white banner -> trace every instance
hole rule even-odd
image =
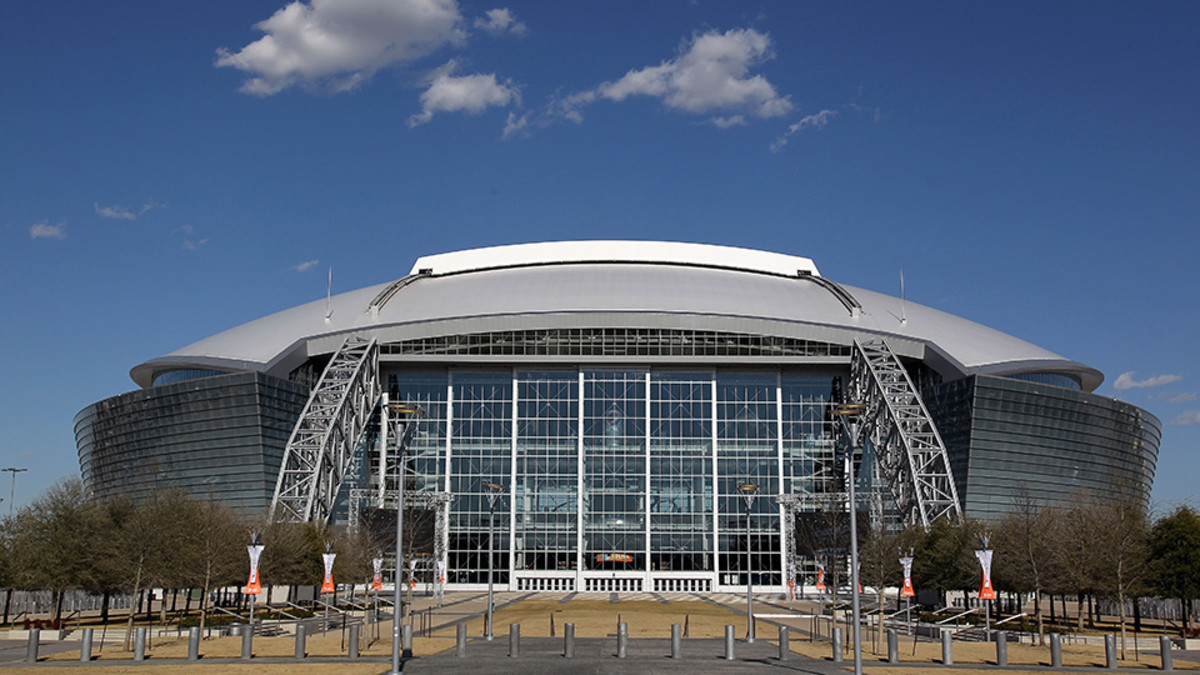
[[[259,563],[261,555],[265,547],[262,545],[249,545],[247,548],[250,560],[250,579],[248,585],[259,584],[258,573]]]
[[[372,562],[373,562],[373,571],[375,576],[377,577],[381,575],[383,560],[382,558],[374,558]]]
[[[977,550],[975,552],[983,574],[983,584],[984,588],[992,588],[990,576],[993,554],[993,550],[989,549]]]
[[[332,572],[334,565],[336,554],[332,553],[322,554],[326,579],[332,579]]]
[[[905,586],[911,585],[911,572],[914,559],[911,557],[903,557],[899,559],[899,561],[903,568]]]

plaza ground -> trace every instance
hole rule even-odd
[[[762,672],[768,666],[795,672],[832,673],[849,666],[852,656],[847,644],[843,664],[832,663],[830,642],[812,639],[812,605],[802,602],[790,603],[776,595],[765,595],[755,603],[757,640],[752,646],[742,641],[746,632],[745,597],[732,594],[641,593],[607,594],[496,593],[495,641],[483,641],[486,593],[448,593],[440,609],[435,598],[424,597],[413,600],[419,630],[413,644],[414,659],[405,667],[408,673],[444,673],[486,667],[491,675],[555,672],[635,673],[640,672]],[[200,642],[201,663],[187,664],[187,637],[152,633],[145,662],[135,663],[119,642],[92,648],[96,659],[90,666],[79,663],[78,643],[64,642],[44,647],[42,664],[23,666],[24,644],[10,642],[0,666],[13,673],[40,672],[58,666],[86,672],[151,674],[158,673],[346,673],[351,675],[387,672],[391,650],[391,622],[361,626],[360,661],[346,660],[348,635],[339,630],[307,636],[305,660],[294,660],[294,636],[254,637],[254,662],[240,661],[241,637],[214,637]],[[900,636],[900,666],[886,666],[886,643],[875,643],[864,630],[863,658],[866,672],[879,675],[920,673],[920,663],[940,669],[941,644]],[[995,672],[995,645],[987,642],[954,642],[954,673]],[[1049,648],[1009,642],[1007,673],[1021,672],[1012,668],[1050,665]],[[1105,662],[1102,646],[1063,644],[1063,665],[1068,668],[1104,668]],[[1141,670],[1160,668],[1157,650],[1136,653],[1131,648],[1119,668]],[[683,642],[684,660],[669,660],[671,624],[686,626],[687,638]],[[630,658],[615,659],[617,622],[627,623],[630,639]],[[575,660],[561,657],[563,632],[567,623],[573,623],[578,641]],[[790,627],[792,660],[778,661],[777,635],[780,625]],[[734,625],[738,640],[734,662],[722,659],[725,625]],[[507,657],[509,624],[519,624],[523,651],[517,660]],[[466,660],[453,655],[456,625],[466,624],[469,638]],[[1200,669],[1189,653],[1176,653],[1176,670]],[[43,631],[44,639],[58,631]],[[826,621],[821,634],[829,634]]]

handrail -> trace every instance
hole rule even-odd
[[[978,612],[978,608],[972,608],[965,611],[955,615],[943,620],[935,622],[934,626],[935,625],[942,625],[949,622],[967,615],[973,613]]]

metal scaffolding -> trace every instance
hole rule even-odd
[[[378,349],[375,341],[351,335],[342,345],[332,358],[313,390],[294,428],[286,446],[271,507],[273,519],[325,523],[330,519],[335,501],[352,463],[355,449],[367,430],[368,424],[380,400],[380,386],[378,376]]]
[[[864,342],[856,340],[852,356],[849,401],[864,404],[861,422],[873,447],[880,481],[888,487],[900,516],[906,524],[919,523],[925,527],[938,518],[961,519],[962,513],[945,446],[924,404],[902,364],[886,342],[881,339]]]

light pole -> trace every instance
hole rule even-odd
[[[389,404],[385,394],[382,402],[389,410],[398,414],[393,422],[396,453],[396,461],[397,509],[395,538],[396,560],[394,576],[393,614],[392,670],[389,675],[403,675],[403,663],[401,657],[402,585],[402,576],[404,477],[403,463],[406,449],[405,435],[417,415],[423,414],[423,410],[416,406],[402,403]]]
[[[9,516],[11,519],[15,496],[15,477],[17,473],[27,471],[27,468],[7,467],[0,470],[1,471],[11,472],[12,476],[10,492],[10,497]]]
[[[494,515],[496,504],[505,488],[501,484],[488,483],[483,486],[487,489],[485,493],[489,506],[488,587],[486,629],[486,640],[490,641],[494,640],[493,627],[493,613],[494,609],[493,590],[494,555]]]
[[[746,578],[747,582],[746,591],[748,626],[746,642],[751,643],[755,642],[755,625],[753,613],[751,555],[751,535],[750,518],[754,499],[758,493],[758,488],[756,484],[747,483],[738,486],[746,507]]]
[[[834,407],[833,414],[839,418],[842,430],[849,442],[846,454],[845,462],[848,492],[851,545],[851,587],[852,599],[854,671],[855,675],[862,675],[859,575],[857,532],[855,480],[853,462],[853,455],[859,444],[858,416],[864,409],[864,404],[840,404]]]
[[[985,534],[980,537],[980,548],[974,552],[981,567],[981,586],[979,596],[985,603],[985,641],[991,642],[990,619],[991,602],[995,596],[990,577],[993,552],[989,547],[989,536]]]

